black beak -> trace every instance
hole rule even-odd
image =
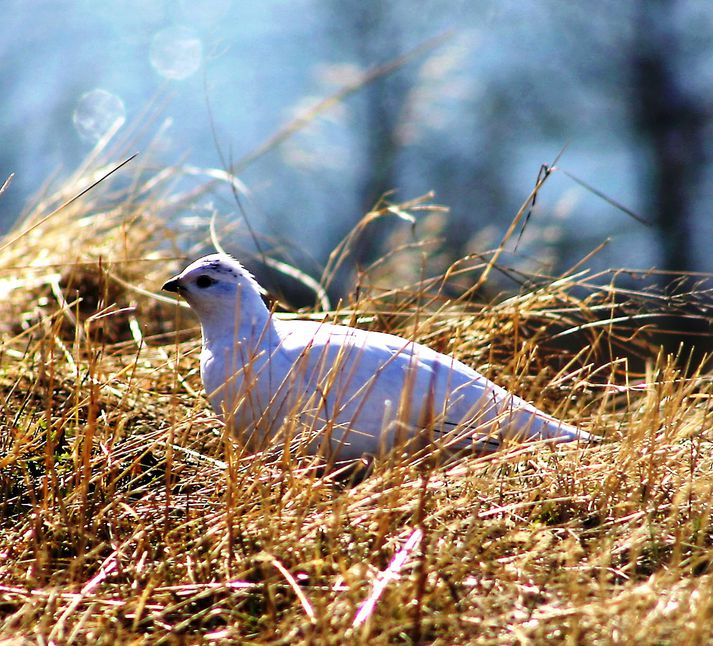
[[[177,278],[173,278],[168,281],[162,286],[162,290],[170,292],[178,293],[180,288],[180,284]]]

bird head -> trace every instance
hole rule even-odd
[[[234,321],[236,315],[242,318],[247,314],[253,314],[250,318],[268,313],[260,295],[262,289],[251,274],[236,260],[227,254],[215,253],[201,258],[193,262],[180,273],[166,282],[162,287],[163,291],[173,292],[184,298],[200,319],[204,327],[212,321],[227,320]]]

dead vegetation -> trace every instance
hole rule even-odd
[[[515,643],[564,642],[703,643],[712,639],[713,481],[711,387],[706,371],[656,351],[641,330],[655,322],[655,297],[644,313],[614,281],[598,281],[580,268],[559,278],[533,277],[518,295],[481,305],[468,289],[496,270],[500,251],[428,274],[427,247],[415,242],[358,276],[358,297],[329,315],[413,337],[464,360],[544,408],[609,439],[592,448],[515,446],[487,458],[464,457],[446,468],[410,463],[395,456],[377,463],[371,475],[352,487],[274,450],[249,456],[225,435],[207,407],[197,372],[197,327],[185,311],[153,294],[206,237],[166,223],[209,184],[178,188],[188,175],[179,167],[154,171],[142,165],[111,176],[79,199],[60,207],[109,169],[96,157],[57,193],[42,197],[0,244],[0,291],[3,295],[0,358],[0,637],[39,643],[190,642],[231,639],[241,643]],[[415,256],[421,262],[403,284],[384,287],[389,265]],[[419,201],[367,216],[420,217],[431,208]],[[348,261],[349,243],[330,260],[329,271]]]

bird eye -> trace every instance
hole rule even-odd
[[[196,280],[196,285],[200,288],[206,288],[212,285],[217,282],[216,280],[207,275],[200,275]]]

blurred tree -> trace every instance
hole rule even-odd
[[[398,131],[412,79],[408,69],[399,69],[366,85],[359,93],[353,105],[357,145],[361,152],[361,160],[356,189],[360,208],[354,219],[343,224],[347,232],[361,216],[372,208],[388,193],[398,188],[397,157],[401,146]],[[390,63],[402,55],[406,46],[401,37],[403,33],[399,16],[402,2],[385,3],[380,0],[340,0],[329,5],[329,20],[339,53],[364,70],[379,64]],[[353,256],[360,265],[374,260],[382,251],[378,238],[366,235],[361,237],[353,251]]]
[[[707,112],[699,97],[683,81],[691,61],[684,56],[682,44],[687,37],[677,19],[682,3],[678,0],[637,0],[630,60],[631,84],[631,115],[634,128],[642,138],[648,163],[645,173],[644,192],[647,208],[658,230],[662,268],[677,271],[690,271],[696,269],[693,247],[694,226],[693,219],[707,160],[705,138],[707,125]]]
[[[488,94],[485,104],[468,94],[467,88],[473,73],[468,68],[472,51],[454,34],[441,45],[407,62],[404,66],[364,87],[350,103],[359,170],[355,188],[360,208],[354,219],[343,224],[345,232],[383,197],[395,192],[397,197],[409,198],[429,190],[435,190],[437,201],[451,207],[451,212],[444,235],[449,255],[454,258],[465,252],[471,235],[494,217],[513,215],[504,206],[505,189],[501,177],[508,148],[502,144],[507,121],[504,115],[511,98],[496,90]],[[394,61],[411,48],[452,27],[454,14],[467,19],[475,13],[471,5],[461,7],[438,0],[425,1],[416,12],[412,2],[397,0],[387,3],[376,0],[351,0],[331,3],[328,7],[329,34],[339,55],[363,69]],[[358,264],[365,265],[384,253],[394,221],[385,220],[360,239],[353,253]],[[497,122],[487,129],[482,129],[482,119],[468,117],[483,112]]]

